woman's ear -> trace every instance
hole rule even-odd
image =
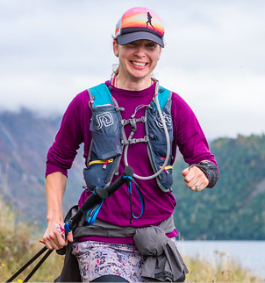
[[[116,40],[113,40],[113,51],[116,57],[119,57],[119,51],[118,44]]]

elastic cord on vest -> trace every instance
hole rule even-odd
[[[137,219],[141,217],[144,211],[145,205],[143,196],[140,189],[138,185],[135,181],[131,176],[125,176],[123,177],[127,179],[127,189],[130,196],[130,203],[131,215],[130,224],[132,224],[132,218]],[[141,205],[141,211],[139,215],[140,216],[135,216],[133,212],[133,208],[132,193],[132,183],[134,183],[135,187],[137,190]]]
[[[170,155],[170,140],[167,128],[164,117],[162,113],[158,99],[159,84],[157,81],[156,85],[155,90],[154,102],[157,108],[163,127],[165,133],[167,148],[167,152],[165,161],[163,165],[160,169],[159,171],[152,175],[144,177],[145,176],[140,176],[134,173],[134,177],[141,180],[147,180],[152,179],[156,177],[161,174],[167,165]],[[128,154],[128,150],[129,144],[128,144],[126,145],[125,146],[124,153],[124,157],[125,165],[128,166],[129,166],[128,161],[128,157],[127,159]]]

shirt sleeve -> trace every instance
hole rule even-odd
[[[174,128],[173,152],[173,156],[177,155],[176,154],[176,148],[178,147],[186,163],[190,164],[189,165],[198,163],[204,160],[208,160],[212,162],[217,166],[217,161],[216,163],[215,157],[210,151],[208,143],[202,129],[196,116],[188,104],[177,94],[173,92],[172,99],[172,105],[171,109]]]
[[[68,176],[68,169],[70,169],[72,165],[80,145],[84,140],[84,121],[85,111],[89,112],[88,101],[88,95],[86,90],[76,96],[69,105],[63,116],[59,130],[52,145],[48,150],[46,166],[46,172],[45,176],[57,171],[61,172],[66,176]]]

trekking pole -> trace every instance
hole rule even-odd
[[[47,250],[47,247],[45,246],[24,265],[12,276],[5,282],[11,282],[20,274],[32,263],[46,251],[47,252],[40,261],[39,264],[39,266],[43,263],[53,250],[52,250],[47,251]],[[30,278],[35,272],[31,275],[32,272],[30,274],[31,276],[29,278],[29,276],[22,282],[27,282],[26,279],[28,279],[29,281]]]
[[[35,273],[40,267],[48,257],[53,251],[54,250],[48,250],[41,260],[38,263],[33,269],[30,273],[24,280],[23,282],[28,282],[29,280]]]
[[[103,200],[109,197],[110,196],[125,183],[129,181],[133,176],[134,173],[132,168],[130,166],[126,166],[124,170],[124,173],[114,182],[110,185],[104,188],[98,188],[94,190],[92,195],[87,199],[83,205],[71,219],[65,223],[64,227],[66,232],[71,232],[77,225],[79,221],[86,212],[97,204],[98,204]]]
[[[108,198],[110,196],[125,183],[129,181],[133,176],[134,173],[132,168],[130,166],[126,166],[122,175],[114,182],[110,185],[104,188],[99,188],[95,189],[92,195],[88,197],[88,198],[82,207],[78,211],[69,221],[65,223],[65,231],[68,232],[72,231],[77,225],[83,214],[84,213],[95,206],[95,205],[100,203],[104,199]],[[49,248],[45,246],[23,266],[12,276],[5,282],[11,282],[42,254]],[[48,250],[39,262],[30,273],[23,282],[27,282],[38,269],[47,258],[54,250]]]

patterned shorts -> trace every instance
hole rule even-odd
[[[143,256],[141,256],[135,247],[135,245],[127,244],[121,244],[105,243],[94,241],[87,241],[73,244],[72,254],[75,255],[78,261],[79,265],[80,272],[83,282],[88,282],[105,275],[115,275],[120,276],[130,282],[144,282],[140,275],[141,267],[143,263]]]

